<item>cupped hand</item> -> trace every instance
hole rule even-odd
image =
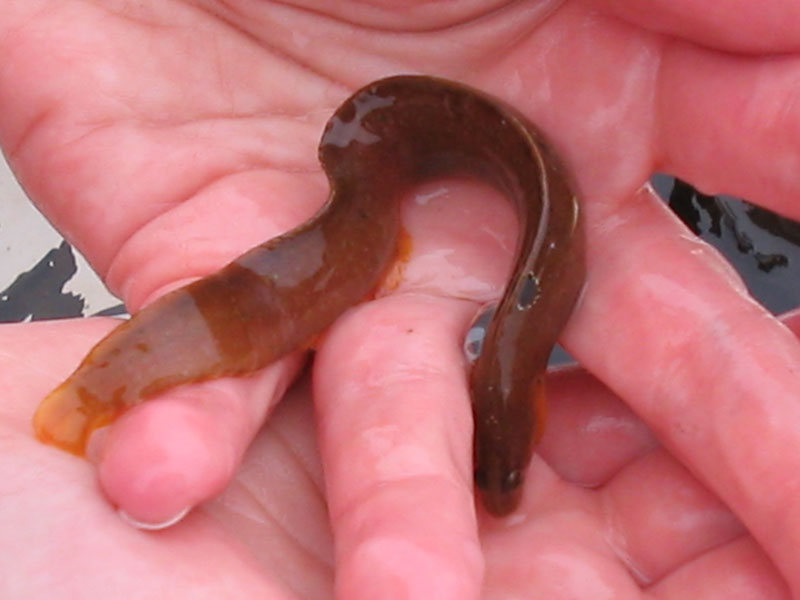
[[[427,72],[465,81],[517,106],[545,131],[571,167],[587,213],[589,275],[586,294],[565,334],[565,343],[576,357],[641,415],[668,450],[655,448],[652,439],[578,458],[534,463],[522,509],[506,521],[483,520],[479,539],[471,490],[470,420],[459,341],[477,303],[497,296],[514,236],[511,215],[489,191],[453,181],[427,187],[406,205],[405,221],[415,248],[396,293],[349,311],[322,341],[314,368],[315,400],[341,597],[477,597],[486,557],[488,597],[508,592],[501,582],[544,596],[640,594],[643,584],[663,596],[694,590],[693,597],[712,597],[735,579],[740,597],[766,597],[800,587],[794,549],[800,540],[800,515],[793,502],[800,423],[798,409],[800,345],[786,329],[752,301],[727,265],[676,222],[643,184],[657,167],[713,190],[739,194],[791,216],[800,212],[789,202],[798,180],[793,142],[798,114],[791,101],[799,65],[792,2],[711,11],[706,3],[566,2],[368,4],[187,3],[14,2],[0,16],[0,141],[17,175],[40,207],[133,310],[188,279],[208,273],[249,247],[306,219],[321,205],[327,192],[314,149],[325,119],[350,91],[372,79],[397,72]],[[133,410],[95,445],[101,486],[112,503],[140,521],[161,522],[221,492],[235,474],[249,444],[299,367],[297,356],[249,379],[184,389]],[[687,493],[706,509],[670,523],[674,537],[653,541],[636,517],[656,500],[680,515]],[[225,527],[195,514],[172,530],[133,543],[155,544],[192,527]],[[74,474],[80,490],[90,489],[80,462],[55,454],[41,462]],[[256,502],[298,491],[257,486],[249,491]],[[53,364],[55,379],[65,376],[79,356],[64,344],[64,364]],[[553,396],[582,397],[580,381],[565,375],[567,391]],[[109,547],[97,521],[86,520],[98,546]],[[660,481],[676,494],[642,500]],[[23,454],[7,454],[8,470],[19,469]],[[557,431],[554,425],[541,450],[546,460]],[[261,464],[258,441],[244,464]],[[24,396],[30,414],[43,389]],[[674,457],[725,503],[718,504]],[[63,535],[61,548],[69,558],[74,538]],[[595,497],[580,485],[602,486]],[[696,539],[694,526],[713,531]],[[737,560],[756,567],[736,571]]]
[[[320,599],[333,597],[334,555],[308,379],[304,377],[287,395],[254,440],[226,491],[163,531],[143,531],[130,527],[98,491],[91,464],[39,444],[30,434],[30,409],[57,380],[114,322],[108,318],[7,325],[0,329],[0,347],[9,349],[0,356],[0,384],[2,388],[0,482],[0,549],[8,559],[0,562],[4,597],[90,598],[125,597]],[[568,368],[550,376],[552,407],[550,424],[530,471],[536,482],[520,511],[505,521],[486,519],[479,529],[487,571],[482,597],[623,598],[776,598],[788,597],[783,577],[733,513],[656,440],[649,429],[614,395],[582,369]],[[448,555],[403,555],[398,547],[385,549],[383,570],[340,597],[426,597],[441,574],[422,570],[448,561]],[[418,560],[416,577],[387,578],[399,556]],[[456,529],[448,533],[451,543],[461,543]],[[425,497],[415,493],[411,498],[422,505]],[[800,318],[794,317],[794,328],[800,332]],[[386,517],[404,520],[403,512]],[[446,513],[430,517],[447,521]],[[415,510],[399,504],[399,511]]]

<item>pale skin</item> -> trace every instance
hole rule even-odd
[[[513,243],[514,217],[494,192],[463,182],[430,183],[405,205],[404,220],[414,239],[414,253],[395,292],[348,312],[321,341],[313,368],[313,394],[302,386],[277,406],[300,366],[299,354],[249,378],[186,388],[135,409],[92,444],[92,464],[38,444],[29,420],[38,402],[115,323],[96,319],[0,327],[0,531],[0,590],[8,597],[375,598],[786,598],[800,594],[800,402],[800,344],[790,330],[749,299],[737,278],[715,252],[693,239],[643,185],[654,169],[675,173],[712,192],[728,191],[798,219],[797,83],[800,79],[800,8],[790,0],[765,2],[477,2],[120,2],[5,0],[0,21],[0,143],[15,172],[41,210],[82,250],[108,284],[134,311],[165,291],[219,267],[243,250],[306,219],[324,202],[327,186],[316,162],[316,144],[326,118],[351,91],[372,79],[399,72],[427,72],[467,82],[511,103],[540,125],[565,159],[585,200],[589,270],[587,290],[563,337],[584,368],[551,376],[552,419],[530,473],[521,508],[507,520],[493,520],[474,504],[471,475],[471,425],[460,345],[465,327],[481,302],[498,296]],[[158,533],[139,531],[118,517],[117,507],[142,522],[162,523],[190,506],[198,506],[183,521]]]

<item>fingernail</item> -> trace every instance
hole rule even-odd
[[[171,517],[160,522],[151,522],[141,521],[133,517],[128,513],[122,509],[118,509],[117,511],[120,517],[129,524],[136,528],[141,530],[154,531],[162,530],[172,526],[181,521],[188,513],[192,507],[187,507]]]

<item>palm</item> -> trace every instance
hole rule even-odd
[[[800,527],[770,539],[773,515],[787,511],[790,489],[759,506],[759,486],[796,470],[791,463],[760,463],[757,456],[789,456],[800,431],[784,432],[767,448],[750,432],[754,416],[761,427],[793,420],[793,407],[779,403],[767,420],[763,398],[800,392],[787,366],[800,357],[796,343],[741,297],[716,259],[685,240],[683,230],[640,187],[654,164],[689,175],[709,173],[711,187],[726,183],[703,155],[675,152],[676,140],[705,123],[680,103],[681,65],[691,71],[705,54],[571,4],[517,3],[487,15],[443,14],[423,3],[416,18],[354,8],[363,21],[344,23],[348,10],[329,18],[281,4],[240,2],[235,13],[213,3],[209,12],[178,2],[139,4],[136,13],[119,14],[95,3],[69,2],[45,15],[20,0],[3,16],[8,67],[0,73],[0,138],[18,175],[46,214],[70,237],[133,310],[183,280],[210,272],[247,248],[307,218],[324,201],[326,186],[316,164],[316,143],[326,117],[351,89],[387,72],[423,70],[466,80],[517,105],[551,135],[578,177],[589,221],[590,273],[588,293],[565,336],[572,352],[641,414],[678,455],[739,513],[791,580],[793,543]],[[337,541],[337,578],[343,598],[376,597],[391,581],[414,597],[474,597],[481,572],[470,487],[470,424],[457,341],[476,305],[497,294],[512,235],[510,214],[486,203],[487,190],[456,183],[434,186],[434,202],[408,204],[405,218],[416,248],[398,293],[354,310],[339,322],[320,349],[313,374],[330,515]],[[516,528],[488,521],[482,530],[489,580],[487,594],[535,585],[555,597],[577,593],[565,580],[614,596],[640,593],[630,571],[676,595],[745,562],[747,582],[780,592],[782,585],[749,537],[730,542],[741,531],[736,521],[630,418],[632,437],[588,436],[578,458],[557,442],[580,431],[557,413],[532,480]],[[141,407],[113,431],[99,470],[107,496],[130,512],[153,519],[218,493],[232,476],[245,449],[299,364],[295,358],[244,382],[222,382]],[[226,560],[242,590],[268,589],[270,579],[310,597],[327,594],[329,548],[315,484],[264,487],[258,465],[277,463],[282,444],[270,445],[268,430],[246,456],[242,473],[220,502],[171,531],[150,538],[112,524],[96,499],[93,538],[68,541],[87,550],[120,535],[117,568],[148,555],[158,565],[180,545],[188,571]],[[10,424],[15,461],[31,455],[29,468],[49,467],[65,476],[50,489],[27,488],[51,502],[83,476],[83,496],[57,508],[64,521],[94,496],[84,466],[31,442],[24,417],[46,389],[27,389]],[[779,201],[791,187],[784,175],[773,190],[737,172],[730,173],[732,191]],[[559,398],[605,398],[601,389],[567,377],[553,395]],[[644,518],[649,509],[667,510],[693,524],[671,535]],[[165,457],[156,474],[193,473],[192,485],[146,486],[154,474],[152,456]],[[290,524],[283,539],[260,518],[276,502],[288,503],[276,521]],[[599,423],[621,409],[614,401],[589,404]],[[655,482],[689,503],[644,494]],[[244,516],[235,508],[238,483],[251,490]],[[703,140],[730,144],[723,129],[710,127]],[[737,381],[713,383],[713,368],[739,374]],[[754,362],[747,350],[755,340],[772,351]],[[172,439],[197,442],[198,453],[188,457]],[[75,362],[77,354],[53,366],[56,380]],[[298,425],[275,415],[282,439]],[[313,588],[303,588],[301,572],[313,563]],[[254,551],[260,572],[237,546],[242,541]],[[91,567],[78,563],[89,583],[102,580]],[[683,401],[687,390],[703,390],[703,401]],[[690,350],[683,330],[704,341]],[[592,493],[567,483],[602,485]],[[730,171],[741,157],[725,156]]]
[[[56,378],[42,378],[37,371],[43,367],[58,370],[82,354],[91,341],[111,324],[83,321],[5,327],[2,346],[23,349],[14,357],[5,358],[2,369],[7,408],[2,417],[5,441],[3,472],[19,474],[13,478],[6,477],[0,495],[13,500],[3,519],[14,524],[5,540],[19,545],[13,571],[7,572],[7,591],[31,585],[30,573],[49,573],[32,582],[39,587],[24,587],[26,594],[49,594],[51,580],[68,580],[63,597],[107,594],[110,580],[129,597],[147,596],[164,589],[211,596],[234,593],[239,597],[330,597],[332,550],[306,386],[297,387],[271,418],[270,425],[260,433],[227,491],[168,532],[149,534],[132,529],[115,516],[98,492],[89,465],[48,449],[31,439],[28,425],[32,407]],[[761,592],[781,585],[770,581],[770,569],[737,520],[656,444],[649,430],[610,394],[587,376],[575,371],[561,373],[551,381],[554,401],[552,426],[540,448],[548,463],[534,461],[536,488],[522,509],[527,517],[511,530],[489,518],[481,530],[488,568],[487,598],[528,590],[532,580],[555,598],[559,592],[587,598],[603,588],[618,598],[635,597],[640,593],[627,567],[636,567],[644,580],[664,577],[660,585],[675,594],[709,577],[702,551],[713,547],[720,576],[708,585],[724,583],[730,569],[757,571],[766,581]],[[55,336],[74,349],[76,356],[66,356],[46,343]],[[43,529],[48,533],[34,544],[26,543]],[[208,574],[220,572],[222,564],[227,576],[222,580]],[[614,545],[628,539],[634,547],[621,548]],[[584,486],[603,484],[597,491]],[[620,562],[619,551],[631,564]]]

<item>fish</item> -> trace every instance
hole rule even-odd
[[[563,163],[538,129],[516,110],[480,91],[457,82],[427,75],[398,75],[374,81],[352,94],[331,116],[320,139],[319,158],[331,186],[328,200],[316,215],[304,223],[247,251],[218,271],[162,296],[113,330],[93,347],[74,372],[42,401],[33,418],[34,430],[40,440],[77,455],[84,455],[91,432],[114,421],[128,408],[182,384],[252,373],[299,349],[308,348],[347,308],[369,299],[397,258],[403,237],[400,201],[423,181],[450,176],[466,176],[489,183],[513,203],[519,223],[513,270],[501,298],[472,335],[481,341],[467,373],[474,424],[474,481],[487,511],[497,517],[511,513],[520,502],[527,468],[546,422],[545,379],[549,356],[579,298],[585,279],[584,239],[580,203]]]

